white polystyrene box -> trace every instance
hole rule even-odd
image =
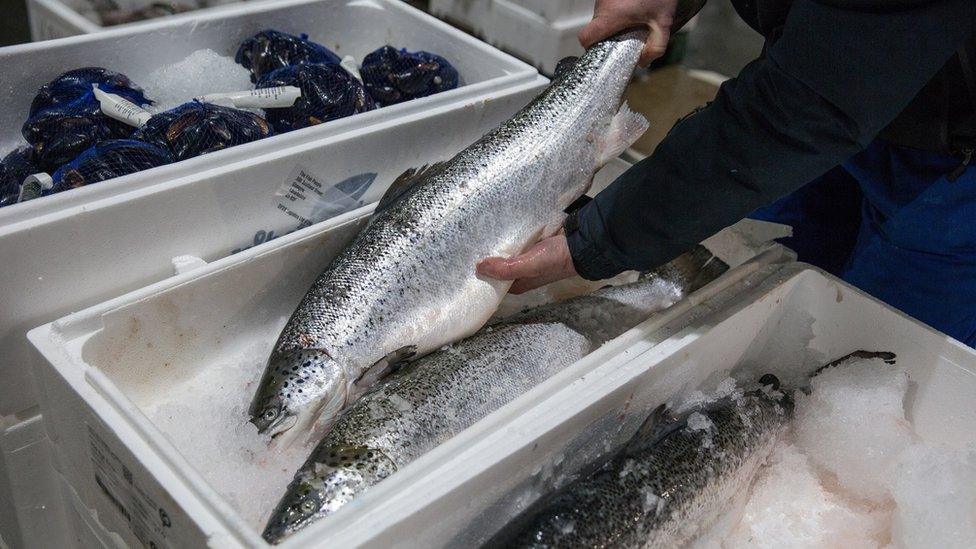
[[[154,21],[153,19],[112,26],[104,26],[92,20],[85,16],[82,9],[87,4],[91,4],[90,0],[26,0],[32,41],[40,41],[61,38],[82,34],[101,32],[108,29],[127,28]],[[194,17],[224,8],[227,3],[198,9],[193,11],[176,14],[165,18],[176,17],[184,19]],[[144,2],[143,4],[129,3],[133,5],[148,5],[153,2]],[[251,0],[252,4],[258,0]]]
[[[361,506],[370,510],[354,517],[341,511],[328,518],[337,530],[333,539],[338,547],[354,539],[360,547],[385,547],[394,542],[400,547],[476,546],[542,493],[560,485],[584,465],[627,441],[653,409],[678,392],[694,389],[710,377],[746,367],[751,375],[769,372],[784,376],[809,374],[819,366],[857,350],[891,351],[908,371],[913,384],[906,414],[923,440],[960,449],[976,441],[976,351],[928,327],[815,268],[800,263],[765,268],[671,322],[650,338],[660,342],[623,361],[612,360],[548,394],[543,385],[525,396],[526,408],[507,407],[452,439],[424,457],[430,467],[405,469],[361,497]],[[410,513],[392,512],[407,507]]]
[[[502,98],[509,89],[532,82],[538,75],[533,68],[398,0],[280,0],[225,6],[215,11],[204,11],[193,17],[177,16],[148,22],[137,27],[112,29],[101,33],[0,48],[0,88],[5,91],[0,103],[0,150],[6,152],[23,141],[20,132],[38,88],[67,70],[96,65],[127,74],[137,85],[157,68],[180,61],[197,50],[208,49],[233,57],[241,42],[257,32],[270,28],[296,34],[302,33],[334,50],[339,56],[350,55],[358,60],[385,44],[440,53],[457,67],[462,84],[456,89],[313,126],[51,196],[0,209],[0,225],[31,218],[94,198],[117,193],[120,186],[131,188],[210,169],[273,151],[302,145],[318,139],[379,124],[400,123],[421,119],[441,107],[465,103],[491,92]],[[451,123],[440,131],[454,131]]]
[[[123,178],[64,193],[65,201],[60,208],[49,208],[43,199],[0,210],[0,274],[5,282],[0,290],[0,384],[0,414],[18,413],[36,404],[29,376],[23,365],[27,354],[26,330],[37,325],[173,274],[172,257],[191,255],[210,261],[292,231],[301,223],[278,208],[282,198],[275,193],[301,168],[326,186],[360,178],[372,183],[360,200],[365,203],[378,199],[393,180],[406,169],[450,157],[512,115],[545,87],[547,80],[538,77],[502,91],[490,91],[457,103],[439,106],[400,119],[310,140],[292,147],[213,166],[170,178],[148,178],[134,184]],[[74,201],[74,192],[85,197]]]
[[[210,262],[296,230],[300,223],[277,208],[279,188],[299,169],[303,169],[328,186],[365,176],[372,184],[360,199],[364,204],[376,200],[403,170],[450,157],[520,109],[544,88],[548,81],[537,74],[532,80],[499,90],[494,90],[362,128],[354,127],[277,150],[202,169],[171,178],[149,178],[132,183],[126,177],[64,194],[66,200],[57,208],[40,200],[0,211],[0,264],[4,284],[0,290],[0,384],[0,415],[21,413],[36,406],[37,400],[29,365],[29,347],[25,333],[29,328],[173,275],[173,258],[190,255]],[[28,496],[10,493],[0,482],[0,512],[6,502]],[[38,471],[44,471],[46,460],[33,460]],[[0,477],[8,474],[0,463]]]
[[[594,11],[595,0],[509,0],[514,4],[518,5],[534,13],[538,14],[548,21],[555,22],[570,19],[575,19],[592,16]]]
[[[9,421],[0,420],[0,537],[7,546],[17,548],[64,547],[69,538],[59,490],[55,480],[51,474],[51,449],[40,416],[35,415],[27,419],[18,421],[12,415]]]
[[[552,74],[559,60],[568,56],[581,55],[583,50],[578,41],[577,34],[592,18],[592,11],[572,17],[551,21],[525,7],[506,0],[431,0],[430,9],[433,14],[472,30],[488,42],[532,64],[547,74]]]
[[[96,461],[104,469],[106,459],[94,457],[111,454],[115,470],[127,470],[139,493],[146,493],[173,522],[164,539],[175,546],[207,542],[264,546],[257,532],[207,483],[141,411],[207,367],[237,362],[243,349],[257,345],[268,349],[309,284],[365,223],[370,206],[283,237],[272,242],[71,315],[32,331],[29,336],[38,351],[35,372],[38,378],[45,424],[55,448],[56,465],[85,508],[97,515],[101,526],[132,543],[135,536],[122,512],[95,478]],[[722,285],[746,276],[756,269],[747,263],[696,294],[587,358],[576,370],[585,372],[635,345],[651,345],[642,334],[721,290]],[[328,542],[336,524],[323,522],[308,529],[318,544]],[[604,186],[627,165],[618,161],[597,175],[596,188]],[[282,546],[304,546],[310,542],[287,542]]]

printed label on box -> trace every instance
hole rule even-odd
[[[324,183],[309,170],[301,165],[296,165],[284,183],[276,192],[274,196],[277,208],[299,222],[299,229],[355,209],[363,204],[362,197],[372,184],[378,174],[370,172],[358,174],[332,185]]]
[[[298,222],[294,226],[281,228],[263,228],[256,231],[249,243],[232,249],[229,255],[235,254],[314,224],[358,208],[365,204],[363,197],[376,179],[377,174],[373,172],[366,172],[349,177],[333,185],[322,184],[320,179],[311,174],[310,170],[299,165],[289,175],[285,182],[274,194],[275,208],[287,217]]]
[[[172,525],[169,513],[155,502],[153,498],[134,480],[131,471],[92,428],[88,425],[90,455],[94,468],[95,481],[103,494],[122,518],[127,522],[134,536],[148,549],[160,549],[172,547],[167,538],[167,532]]]

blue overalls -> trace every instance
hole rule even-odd
[[[960,165],[960,157],[906,148],[876,140],[868,148],[820,178],[773,204],[752,213],[753,218],[793,225],[794,236],[781,241],[797,252],[799,260],[818,266],[868,293],[964,343],[976,347],[976,166],[965,170],[953,181],[947,176]]]

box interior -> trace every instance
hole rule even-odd
[[[736,301],[682,330],[648,352],[621,366],[615,364],[593,370],[582,379],[492,432],[470,433],[463,448],[457,439],[442,446],[437,456],[424,456],[441,459],[440,468],[418,460],[411,467],[427,467],[431,472],[410,478],[410,483],[389,482],[362,496],[361,506],[372,506],[372,515],[349,524],[343,510],[326,520],[341,530],[338,540],[354,539],[356,531],[372,530],[364,547],[381,547],[411,534],[410,546],[473,546],[482,542],[543,493],[566,483],[590,463],[628,441],[652,409],[687,391],[711,386],[730,374],[745,381],[770,372],[785,380],[800,382],[819,366],[856,350],[891,351],[912,376],[906,404],[907,415],[924,441],[962,448],[976,441],[972,426],[976,419],[976,356],[969,349],[820,272],[793,266],[737,297]],[[383,514],[402,506],[423,485],[430,498],[415,511],[384,524]],[[429,525],[419,533],[411,524]]]

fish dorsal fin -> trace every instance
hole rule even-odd
[[[554,79],[558,78],[570,71],[575,65],[580,58],[577,56],[568,56],[561,59],[557,64],[554,70],[554,74],[553,75]]]
[[[447,163],[443,161],[439,161],[428,165],[424,165],[419,168],[411,168],[406,170],[396,178],[379,201],[374,211],[375,215],[385,210],[417,188],[419,183],[428,176],[442,169]]]
[[[627,444],[627,449],[636,449],[645,448],[654,444],[661,439],[682,426],[680,424],[673,415],[671,410],[666,404],[662,404],[652,411],[635,434]]]

